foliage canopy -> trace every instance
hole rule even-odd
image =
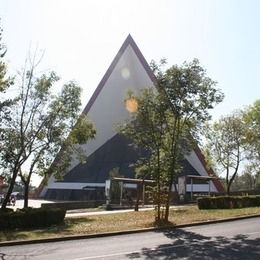
[[[157,79],[155,83],[156,88],[153,87],[145,89],[136,95],[130,92],[127,100],[132,99],[136,100],[137,106],[137,111],[130,113],[130,120],[125,123],[121,128],[121,132],[130,138],[136,146],[146,150],[149,156],[140,159],[136,165],[137,171],[143,175],[143,179],[149,177],[156,180],[156,185],[153,191],[154,197],[154,201],[157,207],[156,221],[168,221],[169,209],[172,187],[175,183],[175,179],[181,169],[180,160],[191,150],[195,140],[198,139],[201,126],[210,118],[209,110],[222,101],[223,97],[222,92],[215,88],[216,83],[206,76],[206,70],[200,66],[198,59],[195,59],[190,63],[185,62],[180,66],[175,65],[164,71],[162,68],[166,61],[162,60],[158,66],[155,62],[151,62],[151,67]]]

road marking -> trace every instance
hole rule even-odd
[[[259,234],[260,232],[260,231],[256,231],[258,232],[253,232],[242,234],[244,235],[248,235]]]
[[[111,254],[102,255],[94,256],[85,257],[79,258],[75,258],[71,260],[83,260],[94,259],[110,257],[118,256],[122,255],[133,254],[143,252],[140,250],[136,251],[122,252]],[[175,248],[182,247],[185,245],[183,244],[181,245],[176,245],[168,246],[164,247],[156,248],[147,249],[143,250],[144,252],[153,251],[157,251],[166,250],[171,248]]]

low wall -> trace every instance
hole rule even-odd
[[[95,208],[104,204],[105,204],[105,201],[103,200],[101,201],[69,201],[50,203],[42,203],[41,206],[43,208],[64,208],[68,210],[73,209],[91,208]]]

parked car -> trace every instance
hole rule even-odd
[[[15,200],[19,200],[24,198],[23,194],[22,194],[19,192],[12,192],[11,194],[11,198],[13,196],[17,199]]]

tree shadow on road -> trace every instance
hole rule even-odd
[[[136,259],[140,258],[145,259],[176,259],[180,258],[196,260],[208,259],[206,260],[215,259],[223,259],[227,260],[242,259],[249,260],[260,259],[260,239],[250,239],[246,236],[241,234],[231,238],[224,237],[220,236],[216,237],[209,237],[180,229],[173,229],[169,230],[161,231],[164,235],[173,240],[172,243],[162,244],[155,248],[143,248],[141,252],[130,254],[126,256],[131,259]]]

